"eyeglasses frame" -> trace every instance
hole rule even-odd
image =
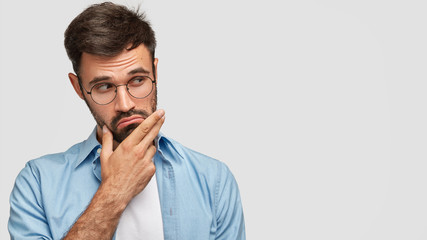
[[[95,101],[92,95],[93,88],[98,84],[94,84],[91,88],[90,91],[87,91],[83,85],[80,77],[78,76],[77,76],[81,90],[84,90],[87,94],[91,96],[92,101],[99,105],[106,105],[114,101],[117,96],[117,90],[119,86],[126,86],[126,90],[131,97],[138,99],[143,99],[147,97],[153,92],[154,86],[156,84],[156,80],[154,80],[150,77],[149,76],[145,76],[143,77],[147,77],[150,81],[151,79],[152,87],[150,91],[145,97],[139,98],[134,96],[129,92],[129,88],[128,86],[129,82],[133,80],[134,79],[130,79],[126,84],[122,84],[116,85],[114,83],[110,83],[115,86],[115,95],[113,99],[107,103],[103,104],[101,104]]]

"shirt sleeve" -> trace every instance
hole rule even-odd
[[[243,212],[240,195],[237,183],[234,177],[231,172],[225,164],[221,163],[217,185],[215,191],[216,201],[216,208],[217,230],[216,239],[220,240],[224,239],[231,240],[246,240],[244,219]]]
[[[17,239],[39,239],[48,240],[52,239],[42,204],[42,199],[39,180],[36,173],[29,162],[22,171],[21,171],[16,179],[15,184],[10,197],[10,215],[8,225],[8,229],[12,240]]]

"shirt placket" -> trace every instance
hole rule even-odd
[[[176,203],[176,188],[175,175],[173,167],[170,161],[166,159],[160,149],[155,156],[156,172],[158,184],[158,189],[161,206],[162,215],[164,231],[164,240],[174,240],[178,239],[178,211]]]

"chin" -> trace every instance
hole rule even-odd
[[[139,123],[133,123],[135,124],[131,124],[122,129],[118,131],[116,130],[113,134],[113,136],[114,140],[120,143],[126,139],[139,125]]]

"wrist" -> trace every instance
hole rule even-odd
[[[121,214],[129,203],[131,201],[132,197],[128,192],[122,190],[124,189],[119,186],[116,186],[116,184],[112,184],[111,185],[109,181],[102,181],[94,197],[95,200],[95,198],[103,202],[104,207],[113,211],[113,213],[117,213],[121,215]]]

